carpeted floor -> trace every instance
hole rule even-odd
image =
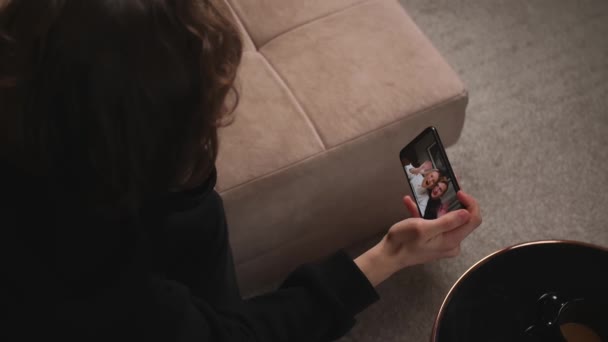
[[[447,152],[464,188],[475,196],[482,204],[484,223],[463,245],[463,252],[459,258],[405,270],[380,286],[381,301],[359,316],[357,327],[341,341],[428,341],[436,311],[453,282],[473,263],[495,250],[520,242],[541,239],[574,239],[608,246],[608,0],[402,0],[402,4],[447,60],[461,76],[471,93],[466,124],[460,141]]]

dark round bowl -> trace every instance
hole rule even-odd
[[[464,273],[448,293],[437,315],[431,338],[431,342],[522,341],[524,332],[539,319],[539,298],[545,294],[554,293],[564,299],[584,298],[587,303],[604,303],[608,289],[608,249],[584,243],[571,241],[538,241],[513,246],[496,252],[481,260]],[[608,327],[608,307],[604,307],[600,316],[594,318],[604,320]]]

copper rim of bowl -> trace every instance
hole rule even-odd
[[[431,338],[431,342],[435,341],[437,336],[437,332],[439,328],[439,324],[445,313],[447,305],[451,300],[456,288],[473,272],[483,265],[490,261],[492,259],[497,256],[513,250],[530,246],[535,245],[562,244],[573,245],[587,247],[603,251],[608,252],[608,248],[588,243],[569,240],[541,240],[537,241],[528,242],[515,245],[496,251],[483,258],[472,266],[462,275],[459,278],[450,289],[441,305],[434,322]]]

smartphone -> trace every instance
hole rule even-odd
[[[399,157],[414,199],[417,204],[420,216],[426,219],[435,219],[448,212],[464,208],[455,195],[460,189],[444,148],[436,128],[428,127],[400,151]]]

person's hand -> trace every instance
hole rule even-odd
[[[392,226],[381,242],[355,260],[358,265],[374,286],[383,281],[395,272],[405,267],[430,262],[441,258],[457,256],[460,252],[460,243],[476,228],[481,224],[481,216],[479,207],[475,199],[460,190],[456,195],[465,208],[449,213],[435,220],[425,220],[420,217],[414,201],[407,195],[404,199],[405,204],[413,217],[399,222]]]
[[[409,195],[404,198],[405,205],[413,218],[399,222],[393,226],[385,237],[387,253],[396,255],[402,267],[423,263],[446,257],[458,256],[460,252],[460,243],[476,228],[480,225],[482,220],[480,210],[476,200],[460,190],[457,194],[458,200],[467,208],[448,213],[435,220],[425,220],[421,219],[415,203]]]

